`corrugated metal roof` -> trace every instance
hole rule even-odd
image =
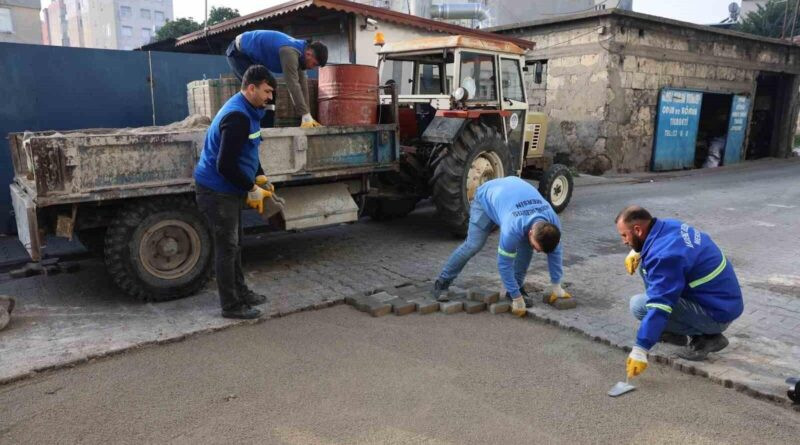
[[[409,26],[430,31],[471,36],[490,40],[510,42],[520,47],[529,49],[534,47],[534,43],[526,40],[491,33],[442,22],[436,21],[386,9],[352,2],[345,0],[295,0],[214,25],[208,28],[207,32],[209,36],[224,33],[239,28],[243,28],[256,22],[287,14],[310,7],[314,7],[361,15],[381,21]],[[179,37],[176,43],[177,47],[199,40],[205,36],[206,30],[201,30]]]

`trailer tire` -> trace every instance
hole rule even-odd
[[[469,220],[470,203],[478,186],[486,181],[503,177],[513,174],[510,150],[498,131],[482,123],[475,121],[466,126],[448,148],[449,152],[438,164],[431,179],[433,200],[440,216],[448,226],[453,234],[461,237],[466,236]]]
[[[184,297],[194,294],[205,285],[210,276],[212,244],[206,221],[192,200],[187,197],[173,196],[129,203],[120,210],[107,230],[105,242],[105,261],[107,270],[118,287],[130,295],[143,301],[160,302]]]
[[[545,171],[540,180],[538,189],[540,193],[551,205],[556,213],[561,213],[568,205],[571,199],[574,186],[572,174],[567,167],[561,164],[555,164]]]

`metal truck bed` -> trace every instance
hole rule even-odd
[[[19,238],[35,261],[40,259],[41,247],[45,225],[58,227],[56,233],[71,233],[75,215],[63,217],[64,209],[80,204],[100,205],[109,201],[186,193],[194,191],[193,172],[204,143],[206,126],[166,126],[134,129],[100,129],[59,132],[11,133],[9,137],[15,176],[10,188],[16,219]],[[272,182],[279,187],[287,188],[295,183],[332,182],[365,174],[396,169],[399,155],[399,142],[395,124],[369,126],[262,129],[262,141],[259,154],[263,169]],[[43,221],[41,210],[55,206],[59,209],[58,221]]]
[[[24,193],[31,196],[39,208],[55,205],[193,191],[192,174],[204,142],[205,127],[179,130],[123,133],[118,130],[96,130],[60,132],[12,133],[9,137],[15,175],[14,182]],[[396,164],[399,150],[395,124],[369,126],[262,129],[260,156],[263,169],[274,184],[312,179],[338,177],[392,169]]]

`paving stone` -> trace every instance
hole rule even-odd
[[[381,293],[364,296],[363,298],[355,299],[353,306],[358,310],[364,312],[368,312],[377,305],[389,303],[390,310],[391,306],[390,301],[397,298],[382,291]]]
[[[472,300],[464,302],[464,309],[466,313],[472,314],[484,311],[486,310],[487,304],[481,301],[470,301]]]
[[[362,302],[369,296],[362,294],[364,293],[359,293],[355,294],[349,295],[345,297],[345,302],[347,305],[356,306],[361,302]]]
[[[407,301],[399,298],[395,298],[395,299],[385,302],[392,305],[392,312],[399,316],[406,315],[412,313],[416,310],[416,304]]]
[[[466,299],[468,295],[468,291],[465,289],[457,287],[450,287],[448,290],[448,296],[452,299],[457,298]]]
[[[456,301],[442,302],[439,303],[439,310],[444,313],[448,314],[452,314],[457,313],[463,311],[463,305],[464,305],[463,301],[457,300]]]
[[[490,305],[488,310],[493,314],[497,314],[507,312],[509,312],[511,308],[511,304],[506,301],[500,301]]]
[[[363,311],[368,313],[374,317],[379,317],[387,315],[392,311],[392,305],[388,303],[374,300],[368,300],[364,305]]]
[[[388,293],[386,291],[382,291],[368,296],[371,298],[377,301],[383,302],[387,302],[396,299],[397,297]]]
[[[439,307],[440,303],[432,299],[416,299],[409,302],[414,303],[416,307],[416,311],[423,315],[439,311]]]
[[[549,305],[556,309],[561,310],[574,309],[577,305],[577,301],[573,298],[558,298],[555,302]]]
[[[469,299],[473,301],[477,301],[485,303],[488,305],[495,303],[499,300],[500,295],[498,291],[491,291],[481,288],[474,288],[469,291]]]

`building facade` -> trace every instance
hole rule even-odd
[[[0,42],[5,42],[35,44],[42,44],[42,29],[39,17],[39,10],[40,6],[38,0],[0,0]]]
[[[784,157],[790,153],[798,109],[798,75],[800,71],[800,47],[785,41],[760,37],[621,10],[604,10],[513,26],[494,28],[495,32],[536,42],[536,48],[527,55],[528,70],[526,82],[531,110],[546,112],[549,117],[547,148],[558,159],[591,174],[701,167],[707,161],[714,138],[724,138],[724,164],[767,156]]]
[[[47,29],[45,43],[53,45],[63,46],[131,50],[150,43],[158,29],[168,21],[173,19],[173,7],[172,0],[53,0],[43,12],[43,19]]]

